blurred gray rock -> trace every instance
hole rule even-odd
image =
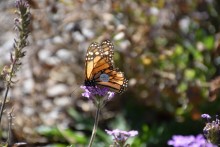
[[[56,56],[63,61],[67,61],[67,62],[71,60],[72,58],[72,53],[69,51],[65,49],[61,49],[56,52]]]
[[[68,91],[68,87],[66,85],[62,84],[57,84],[59,85],[54,85],[48,88],[47,91],[47,96],[52,97],[60,96],[66,94]]]
[[[54,101],[55,105],[60,106],[66,106],[71,104],[70,101],[70,97],[63,96],[65,97],[58,97],[54,99]]]

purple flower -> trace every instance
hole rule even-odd
[[[97,98],[102,98],[103,105],[104,105],[113,98],[115,93],[108,90],[110,89],[106,87],[90,86],[81,86],[81,87],[84,91],[85,92],[81,94],[83,95],[81,96],[86,97],[90,100],[94,102]]]
[[[207,120],[208,122],[211,118],[212,117],[208,114],[202,114],[201,116],[202,118]]]
[[[14,20],[15,22],[15,29],[18,33],[18,39],[15,39],[15,41],[14,45],[15,51],[17,50],[20,52],[18,53],[14,53],[16,56],[20,58],[24,56],[25,54],[25,52],[21,50],[28,45],[27,38],[30,32],[30,24],[31,18],[30,7],[27,1],[25,0],[16,0],[15,3],[15,5],[17,9],[16,14],[19,16]],[[12,59],[13,61],[13,56]]]
[[[120,145],[124,145],[127,140],[129,137],[133,137],[137,135],[138,135],[138,131],[133,131],[135,130],[129,131],[124,131],[117,129],[111,131],[109,130],[105,130],[107,133],[108,134],[112,136],[113,136],[114,139],[116,143]]]
[[[206,124],[203,130],[203,132],[208,141],[214,144],[219,145],[220,145],[220,120],[219,120],[217,115],[216,118],[216,119],[212,121],[211,122],[211,117],[207,114],[203,114],[201,117],[208,119],[207,120]],[[203,116],[205,115],[205,117]]]
[[[16,0],[15,3],[16,8],[18,9],[25,8],[29,7],[29,5],[26,0]]]
[[[168,141],[168,145],[170,145],[174,147],[218,147],[210,143],[207,143],[207,142],[203,135],[200,134],[196,136],[191,135],[187,136],[178,135],[174,135],[171,140]]]

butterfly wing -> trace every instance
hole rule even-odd
[[[105,55],[108,59],[110,66],[111,67],[113,68],[114,62],[113,64],[114,59],[113,61],[114,53],[114,47],[110,40],[106,40],[101,43],[101,48],[103,49],[104,57]]]
[[[95,75],[97,78],[97,75],[99,72],[108,68],[111,66],[110,63],[109,58],[108,60],[107,56],[104,56],[103,50],[98,43],[94,42],[89,47],[86,54],[85,69],[85,79],[88,81],[96,80]]]
[[[118,71],[115,69],[106,69],[103,73],[108,75],[109,76],[109,80],[108,82],[104,82],[100,80],[99,79],[99,83],[98,81],[97,84],[107,87],[108,87],[112,90],[118,93],[123,93],[125,90],[127,86],[128,82],[128,80],[126,80],[123,73],[119,71]]]

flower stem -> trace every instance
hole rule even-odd
[[[9,80],[7,82],[6,90],[4,98],[1,106],[0,115],[0,124],[1,126],[1,122],[3,113],[5,107],[6,99],[7,99],[9,90],[11,86],[13,74],[15,69],[14,70],[15,66],[15,65],[17,61],[17,59],[15,59],[12,63],[11,69],[9,75]]]
[[[90,139],[90,141],[88,147],[92,147],[92,143],[93,144],[97,129],[98,126],[99,116],[101,110],[101,106],[100,99],[98,101],[96,114],[95,119],[94,125],[93,128],[92,135]]]
[[[9,81],[7,81],[7,85],[6,90],[3,101],[1,106],[0,115],[0,125],[1,123],[2,117],[5,105],[9,90],[11,86],[13,74],[14,68],[17,60],[14,60],[12,63],[11,72],[10,70],[9,77]]]
[[[6,92],[1,106],[0,115],[0,123],[1,125],[1,121],[4,108],[6,101],[9,89],[10,86],[7,86]],[[8,83],[8,85],[9,85],[9,84]]]
[[[9,124],[8,127],[8,137],[7,142],[9,146],[12,146],[12,126],[13,120],[12,122],[13,116],[13,114],[12,114],[14,110],[14,109],[12,106],[11,112],[8,113]]]

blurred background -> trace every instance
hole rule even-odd
[[[3,121],[1,134],[2,140],[7,140],[8,122],[7,113],[14,109],[13,142],[26,142],[34,146],[49,146],[64,147],[71,144],[77,147],[83,147],[87,145],[90,137],[94,121],[95,109],[94,105],[81,95],[80,85],[84,83],[84,71],[85,53],[91,42],[100,42],[105,39],[109,39],[113,42],[115,49],[114,56],[115,66],[122,70],[129,81],[128,89],[122,94],[115,97],[102,111],[98,130],[94,146],[99,147],[108,146],[111,142],[111,137],[104,132],[105,129],[139,130],[139,135],[129,141],[135,146],[141,147],[152,146],[166,146],[167,142],[174,134],[189,135],[201,134],[205,123],[201,119],[200,114],[207,113],[214,117],[220,110],[220,101],[218,97],[220,67],[220,48],[217,47],[220,36],[220,1],[210,0],[129,0],[121,1],[115,0],[28,0],[31,8],[32,19],[31,24],[31,33],[29,37],[29,46],[25,48],[27,52],[16,78],[18,81],[11,90]],[[0,71],[6,65],[10,63],[10,53],[13,48],[13,43],[16,36],[13,25],[15,16],[15,9],[14,0],[0,1]],[[0,81],[1,99],[4,91],[3,81]]]

